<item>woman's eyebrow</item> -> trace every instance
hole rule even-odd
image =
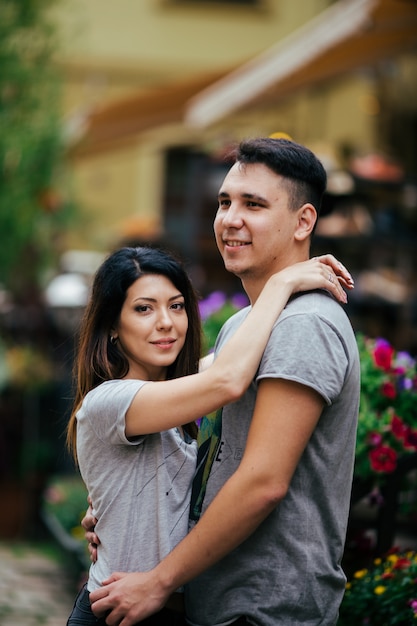
[[[139,296],[132,301],[136,303],[140,301],[146,302],[150,302],[154,303],[158,300],[155,298],[143,296]],[[168,299],[169,301],[173,301],[182,298],[184,298],[183,294],[179,292],[178,294],[173,296]]]

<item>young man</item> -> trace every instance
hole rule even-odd
[[[346,581],[341,566],[349,508],[359,396],[359,362],[354,334],[343,308],[325,291],[299,294],[292,298],[276,323],[252,385],[238,402],[225,406],[203,430],[191,512],[192,527],[187,537],[152,572],[114,575],[113,582],[92,593],[93,611],[106,616],[108,625],[130,626],[159,609],[171,592],[186,584],[187,619],[194,626],[224,626],[230,624],[252,624],[256,626],[335,625]],[[282,268],[309,258],[310,243],[326,182],[325,169],[308,149],[288,140],[263,138],[243,142],[219,192],[219,206],[214,225],[216,240],[227,270],[239,276],[252,304],[267,279]],[[216,350],[220,349],[243,320],[246,312],[242,310],[227,322],[219,335]]]

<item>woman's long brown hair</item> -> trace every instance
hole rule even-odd
[[[149,274],[162,275],[169,279],[183,296],[188,319],[188,328],[184,346],[174,363],[167,369],[167,378],[171,379],[197,373],[201,351],[201,324],[196,293],[186,272],[181,263],[167,252],[156,248],[140,247],[125,247],[111,254],[100,267],[95,276],[90,297],[81,324],[77,351],[74,367],[75,397],[72,412],[68,423],[66,440],[68,449],[77,462],[76,445],[76,415],[87,393],[105,381],[122,378],[128,373],[128,361],[116,344],[110,342],[110,333],[119,318],[129,287],[141,276]],[[191,436],[196,437],[197,429],[195,421],[183,426]]]

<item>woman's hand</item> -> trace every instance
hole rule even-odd
[[[85,515],[81,521],[81,525],[85,530],[85,537],[88,542],[88,549],[90,554],[90,558],[93,563],[97,561],[97,546],[99,545],[100,541],[98,537],[94,531],[97,520],[94,516],[92,510],[92,505],[90,497],[88,497],[89,506],[87,510]]]
[[[347,303],[347,296],[342,286],[347,289],[352,289],[354,286],[354,282],[348,270],[331,254],[327,254],[312,258],[312,259],[289,266],[277,273],[277,277],[282,281],[289,282],[292,288],[292,293],[320,288],[328,291],[339,301],[343,303]]]

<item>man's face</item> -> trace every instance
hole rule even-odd
[[[258,279],[265,280],[273,273],[298,260],[294,246],[294,233],[298,218],[298,211],[289,210],[289,195],[286,180],[262,164],[242,165],[236,162],[226,176],[219,192],[219,205],[214,224],[216,242],[225,264],[226,269],[243,279]]]

